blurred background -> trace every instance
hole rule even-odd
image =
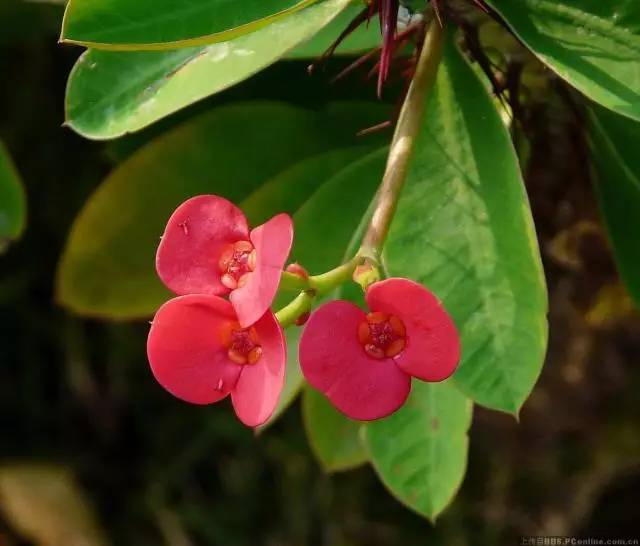
[[[0,545],[82,546],[113,545],[338,546],[518,544],[520,535],[637,536],[640,531],[640,367],[640,317],[621,288],[599,220],[582,131],[566,98],[567,87],[551,78],[541,91],[523,103],[520,149],[550,291],[550,346],[542,377],[517,422],[512,417],[475,408],[468,473],[456,500],[434,526],[397,503],[368,468],[325,476],[309,451],[297,403],[270,429],[258,436],[237,423],[228,404],[199,408],[177,402],[153,381],[144,352],[148,323],[117,323],[79,318],[57,305],[53,289],[56,269],[72,221],[97,186],[129,150],[190,116],[222,103],[253,98],[279,99],[313,108],[333,99],[374,99],[374,83],[359,74],[332,86],[327,75],[308,76],[305,61],[282,62],[244,83],[167,119],[141,134],[112,143],[86,141],[63,126],[65,81],[81,50],[56,44],[62,11],[58,5],[0,0],[0,135],[25,183],[29,210],[25,235],[0,255]],[[325,66],[327,74],[337,74],[347,61],[337,59]],[[533,72],[541,68],[528,56]],[[392,85],[386,96],[397,96]]]

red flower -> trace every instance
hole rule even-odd
[[[454,372],[460,357],[459,337],[453,322],[434,295],[421,285],[407,279],[391,278],[371,285],[366,292],[366,302],[372,312],[367,314],[354,304],[346,301],[333,301],[324,305],[311,315],[300,341],[299,356],[303,374],[311,385],[325,394],[339,410],[351,418],[359,420],[372,420],[387,416],[403,405],[410,391],[412,376],[423,381],[436,382],[444,380]]]
[[[277,291],[282,270],[291,248],[293,236],[293,227],[291,219],[287,214],[279,214],[260,226],[250,231],[245,217],[241,210],[224,198],[212,195],[203,195],[189,199],[177,208],[169,220],[157,252],[156,263],[157,271],[164,284],[178,295],[195,294],[228,295],[243,327],[248,327],[257,321],[269,308]]]
[[[176,397],[194,404],[208,404],[216,402],[231,394],[233,406],[239,419],[248,426],[257,426],[264,423],[273,413],[284,384],[286,352],[283,331],[272,312],[268,311],[250,328],[241,328],[231,303],[219,297],[201,294],[177,297],[164,304],[158,311],[152,323],[147,345],[148,356],[154,376],[161,385]]]

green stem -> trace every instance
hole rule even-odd
[[[379,263],[380,257],[407,173],[410,158],[422,125],[422,120],[427,97],[434,84],[442,53],[444,31],[436,21],[432,21],[425,38],[416,67],[415,73],[399,116],[391,146],[385,171],[378,193],[378,200],[371,221],[363,239],[358,255],[371,260],[375,264]]]
[[[291,302],[276,313],[276,318],[283,328],[293,325],[298,319],[300,317],[311,310],[315,299],[315,295],[313,291],[303,291],[293,300]]]
[[[303,315],[311,310],[315,300],[331,292],[352,278],[353,273],[356,267],[363,259],[355,256],[352,260],[320,275],[312,276],[307,280],[301,278],[295,275],[292,277],[298,277],[303,284],[301,293],[287,305],[276,313],[276,318],[284,329],[293,324]],[[284,272],[283,277],[288,274]]]
[[[321,297],[329,293],[351,279],[356,266],[363,260],[359,257],[355,257],[346,263],[339,266],[328,272],[318,275],[310,277],[309,282],[310,287],[314,290],[317,297]]]
[[[283,271],[281,275],[280,283],[279,288],[286,291],[298,291],[310,289],[308,280],[299,275],[291,273],[287,271]]]

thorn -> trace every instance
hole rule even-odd
[[[432,4],[434,12],[435,15],[439,25],[442,28],[444,28],[443,20],[441,14],[440,0],[432,0]]]
[[[340,34],[327,50],[323,54],[321,58],[324,59],[332,55],[340,44],[366,20],[370,17],[370,8],[365,8],[358,14]]]
[[[490,14],[490,12],[487,6],[480,0],[472,0],[474,4],[484,12],[487,14]]]
[[[371,50],[357,59],[341,71],[329,81],[334,84],[349,74],[380,53],[383,47],[378,47]],[[395,37],[396,44],[395,49],[397,51],[406,44],[422,25],[418,23],[408,27]],[[367,78],[369,78],[374,74],[368,74]]]
[[[378,1],[374,1],[372,0],[369,4],[367,20],[366,24],[368,29],[371,20],[378,10],[379,8],[378,4],[379,0]]]
[[[373,50],[362,56],[352,63],[345,68],[332,79],[330,83],[335,83],[347,75],[370,59],[374,57],[382,48],[377,48]]]
[[[177,225],[182,228],[183,231],[185,236],[189,236],[189,232],[188,221],[186,220],[182,222]]]
[[[399,5],[399,0],[381,0],[383,4],[379,12],[380,21],[383,37],[383,44],[380,59],[380,66],[378,74],[377,95],[381,99],[383,86],[388,76],[390,65],[394,50],[397,25],[397,20]]]
[[[306,69],[310,76],[315,70],[315,67],[325,61],[332,56],[341,43],[364,22],[370,18],[370,8],[368,7],[362,10],[349,24],[340,34],[337,38],[319,58],[316,62],[312,64]]]
[[[392,123],[391,120],[387,120],[378,124],[362,130],[356,133],[356,136],[365,136],[384,129],[391,127]]]
[[[370,79],[371,78],[377,73],[379,73],[381,63],[379,62],[377,62],[370,70],[367,74],[366,79]]]
[[[215,390],[221,392],[223,389],[224,384],[222,379],[219,379]]]

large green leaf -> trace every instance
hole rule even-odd
[[[320,187],[344,168],[371,150],[373,142],[366,144],[364,140],[361,144],[340,148],[306,158],[284,169],[250,194],[241,204],[242,209],[254,225],[264,223],[275,213],[279,211],[289,211],[295,214]],[[294,249],[292,253],[296,254],[296,247],[304,246],[305,242],[301,240],[300,234],[296,233]],[[332,129],[339,131],[338,126]],[[332,142],[327,144],[332,147]]]
[[[467,432],[471,424],[472,404],[451,382],[431,384],[414,380],[411,393],[405,405],[395,413],[384,419],[369,423],[365,427],[365,440],[373,466],[383,482],[393,495],[404,504],[433,521],[451,501],[461,484],[465,474],[468,448]]]
[[[4,145],[0,141],[0,252],[8,240],[18,238],[24,229],[26,212],[26,200],[21,180]]]
[[[417,279],[435,292],[452,315],[460,331],[463,351],[461,363],[455,375],[456,382],[474,401],[491,408],[517,413],[532,389],[541,370],[547,342],[546,291],[538,247],[528,202],[512,143],[486,88],[457,50],[452,40],[448,39],[434,94],[428,105],[423,130],[418,140],[406,183],[385,249],[387,264],[392,274]]]
[[[588,97],[608,108],[640,120],[640,2],[636,0],[487,0],[503,17],[519,38],[547,65]]]
[[[170,295],[157,278],[154,268],[154,257],[159,237],[173,209],[188,197],[203,193],[217,193],[239,203],[246,199],[249,219],[259,221],[281,210],[294,212],[317,187],[319,183],[354,158],[347,152],[338,152],[310,163],[317,173],[302,166],[289,168],[292,164],[333,149],[356,146],[362,150],[362,140],[355,137],[356,130],[371,124],[381,113],[380,107],[357,103],[330,106],[325,111],[315,112],[280,104],[246,103],[219,108],[177,128],[157,139],[136,153],[109,176],[88,202],[73,226],[58,272],[57,295],[61,302],[79,313],[124,318],[149,315]],[[263,195],[259,201],[250,196],[255,191],[262,195],[264,183],[272,186],[276,198]],[[305,240],[297,229],[296,239]],[[370,146],[379,141],[371,138]]]
[[[257,30],[288,16],[318,0],[193,0],[187,2],[180,0],[69,0],[64,18],[61,41],[105,49],[164,49],[204,44],[228,40]]]
[[[364,464],[367,460],[368,456],[361,439],[361,423],[347,418],[341,413],[319,392],[311,388],[306,388],[303,394],[302,407],[305,430],[312,450],[325,472],[334,472],[348,470]]]
[[[185,48],[171,51],[157,51],[111,52],[90,50],[81,56],[70,75],[66,99],[66,123],[85,137],[99,139],[114,138],[140,129],[184,107],[242,81],[275,61],[291,49],[317,32],[347,6],[350,0],[325,0],[285,19],[272,24],[251,34],[228,41],[202,47]]]
[[[640,139],[640,123],[628,119],[598,107],[594,107],[589,113],[589,122],[591,149],[598,175],[595,181],[595,187],[603,217],[606,225],[620,273],[630,294],[640,307],[640,155],[637,150]]]
[[[347,166],[319,188],[313,195],[296,213],[294,217],[296,232],[292,259],[300,263],[312,274],[321,273],[342,263],[345,252],[359,226],[361,219],[366,212],[377,188],[384,170],[387,149],[384,147]]]

